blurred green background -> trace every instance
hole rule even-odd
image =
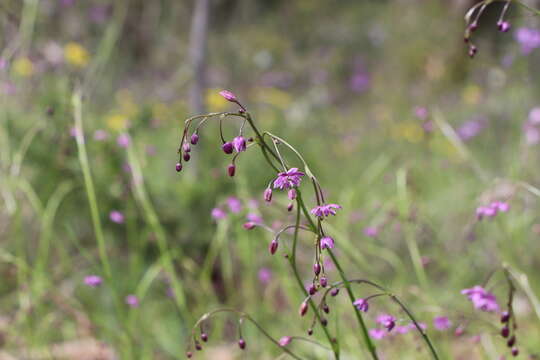
[[[272,257],[266,250],[272,235],[259,228],[248,232],[240,225],[256,213],[272,228],[290,223],[285,194],[275,194],[273,204],[264,205],[261,194],[275,175],[254,148],[240,158],[234,179],[225,174],[230,159],[221,152],[217,123],[208,123],[181,174],[173,171],[184,119],[201,112],[236,110],[217,93],[222,89],[233,90],[253,115],[259,127],[281,136],[300,150],[321,182],[330,202],[340,203],[344,209],[326,225],[336,240],[336,249],[350,277],[371,279],[387,286],[402,297],[428,329],[443,359],[496,359],[509,353],[499,333],[498,315],[477,312],[459,291],[483,282],[504,263],[510,266],[518,291],[514,298],[521,358],[540,356],[540,273],[539,165],[540,107],[540,51],[526,47],[518,31],[537,31],[539,19],[513,5],[507,17],[513,26],[509,33],[498,33],[495,24],[503,4],[489,6],[473,38],[480,51],[472,61],[463,42],[464,14],[476,1],[375,0],[371,1],[275,0],[146,1],[142,0],[1,0],[0,5],[0,293],[0,359],[183,359],[192,326],[203,313],[224,306],[248,312],[276,338],[286,335],[305,335],[312,319],[296,315],[302,299],[282,253]],[[211,340],[195,358],[220,359],[275,359],[282,353],[248,324],[242,326],[248,348],[243,352],[236,347],[238,319],[224,315],[205,324]],[[367,359],[348,299],[341,295],[331,301],[330,329],[341,339],[343,359]],[[375,342],[386,359],[417,359],[430,357],[416,333],[389,336]],[[474,209],[495,200],[509,201],[511,210],[487,221],[477,222]],[[300,246],[298,262],[307,285],[310,280],[313,257],[312,239],[304,237]],[[371,329],[379,312],[391,312],[404,324],[405,316],[387,300],[374,301],[366,318]],[[294,342],[290,347],[307,358],[330,359],[328,352],[304,342]],[[504,276],[497,271],[487,286],[504,306],[508,292]],[[239,123],[233,119],[223,122],[226,138],[236,137]],[[447,315],[452,328],[438,332],[431,320]],[[84,283],[85,276],[102,276],[103,285],[93,288]],[[78,91],[82,92],[80,119],[85,132],[76,124]],[[358,286],[357,296],[369,296],[371,290]],[[225,212],[221,219],[211,217],[214,207]],[[137,295],[137,303],[125,304],[128,294]],[[466,331],[459,337],[454,330],[461,325]],[[329,267],[330,281],[339,279]],[[320,328],[312,338],[322,340]]]

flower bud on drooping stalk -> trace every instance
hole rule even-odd
[[[239,338],[238,345],[241,350],[244,350],[246,347],[246,343],[244,339],[242,337],[240,340]]]
[[[235,170],[236,168],[234,164],[230,164],[228,167],[228,174],[230,177],[234,177],[235,173]]]
[[[507,346],[511,348],[512,347],[514,346],[516,341],[516,338],[513,334],[507,342]]]
[[[244,151],[246,151],[246,141],[243,136],[238,136],[234,138],[232,143],[234,148],[238,153]]]
[[[289,189],[288,194],[288,198],[291,200],[295,200],[297,196],[297,193],[295,189],[294,188],[290,188],[292,189]]]
[[[308,310],[308,306],[307,301],[303,301],[301,305],[299,311],[300,316],[304,317]]]
[[[307,333],[309,336],[313,335],[313,329],[311,328],[309,328],[307,332]]]
[[[322,308],[324,312],[328,314],[330,311],[330,309],[328,305],[326,304],[324,304]]]
[[[319,282],[322,287],[326,287],[327,285],[327,278],[323,276],[323,278],[322,276],[319,280]]]
[[[335,297],[336,296],[339,294],[339,288],[334,288],[331,292],[331,296]]]
[[[190,147],[189,143],[184,143],[183,147],[183,151],[185,152],[189,152],[191,151],[191,147]]]
[[[183,157],[184,161],[188,162],[189,161],[191,157],[189,153],[187,152],[186,151],[183,155]]]
[[[308,289],[308,291],[310,295],[314,295],[317,291],[317,289],[314,284],[311,284]]]
[[[501,335],[502,337],[507,338],[509,336],[510,332],[509,328],[506,324],[501,330]]]
[[[202,333],[201,334],[201,339],[203,342],[207,342],[208,340],[208,334],[204,332]]]
[[[199,135],[197,133],[193,133],[191,137],[190,141],[192,145],[196,145],[198,143],[199,139]]]
[[[175,167],[176,171],[179,172],[182,170],[182,164],[178,162]]]
[[[222,149],[225,154],[232,154],[234,147],[232,143],[230,142],[226,142],[222,144]]]
[[[512,352],[511,350],[513,356],[516,357],[519,355],[519,351],[517,347],[512,348]]]
[[[294,203],[292,202],[290,203],[289,203],[287,207],[287,211],[290,212],[292,211],[294,207]]]
[[[201,347],[200,343],[196,342],[195,346],[196,350],[201,351],[202,351],[202,345]]]
[[[276,252],[278,248],[279,243],[274,239],[270,244],[269,249],[271,255],[274,255]]]
[[[187,351],[186,353],[186,357],[188,358],[192,358],[193,354],[191,351]]]
[[[254,229],[257,225],[256,223],[252,221],[249,221],[245,223],[244,222],[243,226],[246,230],[250,230]]]
[[[510,30],[511,26],[509,22],[505,21],[500,21],[497,23],[497,27],[499,31],[504,32],[508,32]]]
[[[510,319],[510,313],[507,311],[505,311],[501,313],[501,323],[507,323]]]
[[[272,198],[272,190],[269,186],[264,192],[263,197],[266,202],[271,202]]]
[[[313,269],[314,273],[316,276],[320,274],[321,270],[321,266],[318,262],[313,265]]]

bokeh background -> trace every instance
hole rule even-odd
[[[0,11],[0,359],[182,359],[193,323],[207,311],[226,306],[250,313],[276,338],[286,335],[305,335],[312,319],[296,315],[302,296],[282,255],[270,256],[267,247],[272,235],[262,230],[245,231],[241,224],[257,217],[273,228],[290,222],[285,194],[275,194],[272,205],[263,204],[262,193],[274,175],[257,151],[249,151],[239,159],[235,178],[226,176],[230,159],[221,152],[218,127],[210,123],[200,132],[201,138],[180,175],[174,169],[184,118],[203,112],[236,110],[217,93],[224,88],[236,93],[260,127],[282,136],[301,151],[322,183],[328,198],[344,207],[327,225],[336,239],[336,249],[351,278],[368,278],[383,284],[403,298],[425,325],[444,359],[496,359],[509,353],[499,333],[498,315],[476,311],[460,290],[487,283],[503,308],[509,291],[500,267],[508,265],[517,289],[514,300],[521,357],[533,359],[540,355],[540,246],[539,191],[540,93],[540,19],[513,4],[507,16],[513,27],[508,33],[499,33],[495,25],[503,4],[489,6],[473,39],[480,52],[472,61],[463,42],[464,12],[477,1],[379,0],[373,1],[275,0],[117,0],[1,0]],[[248,324],[241,327],[249,349],[238,350],[238,320],[226,314],[205,324],[211,340],[197,359],[275,359],[282,353]],[[365,358],[348,300],[338,295],[331,303],[330,329],[340,337],[344,359]],[[392,335],[375,342],[386,360],[430,358],[416,333]],[[511,210],[480,222],[475,217],[476,208],[495,200],[508,201]],[[313,258],[312,239],[304,237],[299,248],[299,264],[308,285]],[[366,321],[372,329],[377,312],[391,312],[405,325],[405,316],[387,300],[373,302]],[[308,343],[295,342],[292,347],[307,358],[326,359],[330,354]],[[227,139],[236,136],[239,123],[233,120],[223,123]],[[433,326],[434,317],[447,316],[452,326],[442,331]],[[87,276],[98,275],[104,282],[95,288],[84,283]],[[369,288],[355,288],[357,296],[368,296]],[[330,281],[338,280],[334,270],[328,266]],[[317,327],[313,339],[322,339]]]

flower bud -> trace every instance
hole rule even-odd
[[[313,329],[309,328],[307,332],[309,336],[313,335]]]
[[[510,331],[508,326],[506,324],[501,330],[501,336],[505,338],[507,338],[509,335]]]
[[[263,196],[265,201],[267,202],[271,202],[272,198],[272,190],[269,186],[264,192]]]
[[[247,230],[251,230],[255,228],[257,224],[256,223],[252,221],[249,221],[245,223],[244,222],[243,227]]]
[[[292,200],[296,199],[297,195],[296,189],[292,188],[288,191],[288,197],[291,201]]]
[[[197,342],[195,345],[196,350],[201,351],[202,351],[202,345],[201,347],[200,343]]]
[[[476,55],[477,51],[477,47],[474,45],[470,45],[468,53],[471,58],[472,58]]]
[[[509,22],[505,21],[499,21],[497,24],[498,30],[502,32],[508,32],[510,30],[511,26]]]
[[[183,154],[183,157],[184,161],[188,162],[190,159],[190,154],[187,152]]]
[[[519,351],[517,347],[513,347],[511,352],[514,357],[517,357],[519,355]]]
[[[188,358],[192,358],[193,354],[191,351],[187,351],[189,352],[186,352],[186,357]]]
[[[233,152],[234,148],[233,144],[230,142],[225,142],[222,146],[222,150],[223,150],[225,154],[231,154]]]
[[[175,167],[176,171],[179,172],[182,170],[182,164],[178,162]]]
[[[512,347],[515,345],[516,339],[514,335],[510,337],[510,338],[507,342],[507,346],[511,348]]]
[[[322,287],[326,287],[327,285],[327,278],[323,276],[323,278],[322,276],[319,280],[319,282]]]
[[[190,152],[191,150],[190,144],[188,143],[184,143],[182,147],[184,152]]]
[[[334,288],[331,292],[331,296],[335,297],[336,296],[339,294],[339,290],[338,288]]]
[[[287,209],[288,212],[292,211],[294,207],[294,202],[293,204],[292,202],[288,204]]]
[[[330,311],[329,306],[326,304],[324,304],[322,308],[324,312],[328,314]]]
[[[300,316],[304,316],[307,313],[308,309],[308,305],[306,301],[303,301],[301,305],[299,311]]]
[[[327,319],[325,318],[321,318],[321,319],[320,321],[322,326],[326,327],[328,323]]]
[[[228,101],[232,102],[236,102],[238,101],[234,93],[231,92],[227,90],[223,90],[219,92],[220,95]]]
[[[280,337],[279,344],[280,346],[284,347],[288,345],[292,341],[292,337],[290,336],[285,336],[281,338]]]
[[[197,133],[193,133],[190,140],[191,144],[196,145],[198,143],[199,139],[199,135]]]
[[[239,338],[238,344],[239,348],[243,350],[246,348],[246,343],[244,339],[242,337],[240,340]]]
[[[236,169],[234,164],[230,164],[228,167],[228,174],[230,177],[234,177],[235,173],[235,169]]]
[[[201,339],[203,342],[207,342],[208,340],[208,334],[204,332],[202,333],[201,334]]]
[[[313,267],[314,274],[317,276],[321,271],[321,266],[318,262],[314,264]]]
[[[473,32],[478,29],[478,25],[477,22],[474,22],[470,24],[468,28],[471,32]]]
[[[317,288],[313,285],[315,284],[311,284],[309,287],[308,291],[310,295],[314,295],[317,291]]]
[[[271,255],[274,255],[276,252],[278,248],[279,243],[274,239],[270,244],[269,249]]]
[[[501,313],[501,320],[500,318],[501,323],[507,323],[509,321],[510,317],[510,315],[508,311],[505,311]]]

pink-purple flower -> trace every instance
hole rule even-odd
[[[377,317],[376,322],[383,326],[389,332],[395,327],[395,323],[396,319],[392,315],[386,314],[382,314]]]
[[[110,212],[109,217],[110,220],[115,223],[120,224],[124,222],[124,217],[123,213],[117,210],[114,210]]]
[[[449,319],[448,317],[444,316],[434,317],[433,322],[434,326],[437,330],[442,331],[449,329],[452,325],[452,323]]]
[[[281,338],[280,337],[279,344],[280,346],[284,347],[288,345],[292,341],[292,337],[290,336],[285,336]]]
[[[237,198],[233,196],[227,198],[227,205],[232,213],[238,213],[242,211],[242,205],[241,201]]]
[[[373,328],[375,329],[370,329],[369,332],[370,337],[376,340],[380,340],[384,338],[387,334],[386,333],[383,329],[377,328]]]
[[[373,226],[368,226],[370,227],[366,227],[363,231],[364,235],[365,235],[369,237],[375,237],[378,235],[379,231],[379,230],[377,227]]]
[[[310,211],[311,213],[312,214],[320,218],[329,216],[330,215],[336,215],[336,210],[343,208],[340,205],[336,204],[325,204],[327,205],[323,205],[317,206]]]
[[[212,218],[217,221],[226,218],[226,213],[220,208],[217,207],[212,209],[211,214]]]
[[[499,308],[495,295],[491,293],[486,290],[481,286],[477,285],[472,288],[462,290],[461,293],[466,296],[473,304],[475,308],[487,312],[496,312]]]
[[[232,142],[234,148],[238,153],[244,151],[246,151],[246,141],[244,137],[242,136],[238,136],[234,138]]]
[[[117,137],[117,143],[120,147],[125,148],[127,148],[129,145],[131,141],[129,134],[123,133]]]
[[[499,212],[508,212],[510,208],[510,206],[507,202],[499,201],[495,201],[488,204],[490,205],[484,206],[479,206],[476,210],[476,216],[478,220],[482,220],[485,217],[491,218],[496,216]]]
[[[125,303],[131,307],[138,307],[139,305],[139,300],[136,295],[130,294],[131,295],[127,295],[125,299]]]
[[[285,172],[280,172],[277,177],[274,181],[273,186],[275,188],[284,189],[288,189],[299,186],[302,178],[305,174],[297,169],[299,168],[291,168]]]
[[[228,101],[232,102],[236,102],[238,101],[234,93],[231,92],[227,90],[223,90],[218,93]]]
[[[367,300],[363,298],[358,298],[360,299],[355,300],[353,304],[359,311],[362,311],[367,313],[369,309],[369,304]]]
[[[327,249],[333,249],[334,247],[334,240],[332,237],[328,236],[325,236],[320,239],[320,246],[322,250]]]
[[[92,287],[97,287],[101,285],[102,283],[102,279],[100,276],[94,275],[89,275],[84,278],[84,283],[89,286]]]

